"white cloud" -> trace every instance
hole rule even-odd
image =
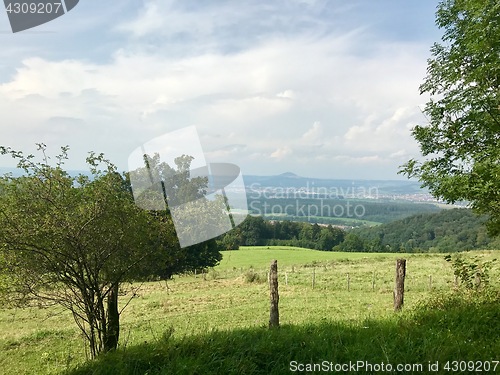
[[[315,121],[311,128],[306,132],[302,135],[302,139],[307,142],[313,142],[321,140],[321,138],[323,134],[323,129],[321,124],[319,121]]]
[[[140,12],[137,18],[133,20],[121,23],[121,24],[115,28],[120,31],[130,32],[136,37],[141,37],[161,29],[177,19],[168,15],[168,12],[161,12],[159,2],[155,1],[150,1],[145,3],[144,7]],[[169,0],[165,5],[172,4]]]
[[[363,124],[350,127],[344,137],[346,147],[352,150],[358,150],[378,152],[383,152],[388,155],[393,155],[403,147],[409,152],[416,151],[416,144],[412,138],[410,130],[415,125],[425,121],[418,107],[403,107],[395,109],[392,113],[383,113],[373,114],[365,119]]]
[[[293,99],[296,95],[293,90],[286,90],[277,94],[276,96],[282,98]]]
[[[354,24],[344,29],[336,25],[347,20],[340,17],[330,20],[319,11],[329,11],[323,1],[307,1],[307,4],[243,2],[240,7],[231,2],[194,5],[189,2],[144,1],[144,6],[127,20],[116,19],[118,35],[131,38],[122,43],[119,50],[111,50],[107,60],[99,62],[74,58],[30,57],[17,64],[15,74],[0,84],[0,127],[3,143],[18,144],[22,149],[45,137],[56,145],[69,144],[80,153],[92,149],[103,151],[120,160],[126,160],[127,153],[149,139],[188,125],[196,125],[206,149],[214,159],[229,158],[255,174],[267,171],[270,158],[275,161],[276,170],[292,170],[294,162],[306,173],[319,174],[342,169],[341,164],[370,166],[364,170],[370,173],[378,165],[395,169],[397,162],[417,149],[408,129],[413,124],[424,121],[417,107],[422,101],[418,95],[418,87],[425,72],[428,43],[386,41],[377,39],[365,25]]]
[[[291,155],[292,151],[290,147],[286,146],[276,149],[273,153],[271,153],[270,157],[274,159],[281,160]]]

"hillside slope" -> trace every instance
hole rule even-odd
[[[353,246],[360,250],[360,245],[365,251],[384,252],[397,252],[401,251],[412,252],[426,251],[451,252],[494,247],[499,245],[497,240],[490,238],[484,225],[488,217],[475,215],[470,209],[452,209],[434,213],[424,213],[398,220],[376,227],[355,229],[351,231],[344,242],[335,250],[352,251]]]

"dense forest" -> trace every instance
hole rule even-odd
[[[274,246],[278,245],[287,246],[294,246],[320,250],[331,250],[335,246],[341,244],[344,239],[345,233],[343,229],[329,225],[325,226],[316,224],[288,221],[269,221],[265,220],[260,216],[248,216],[239,226],[227,233],[221,236],[217,241],[222,250],[230,250],[237,249],[241,246],[250,246],[261,245]]]
[[[451,209],[431,214],[423,213],[375,227],[354,229],[347,234],[344,242],[334,249],[338,251],[400,252],[453,252],[484,248],[495,246],[494,240],[488,236],[485,224],[487,217],[477,215],[468,209]]]
[[[241,246],[271,246],[276,245],[295,246],[327,251],[366,252],[453,252],[484,248],[500,247],[500,239],[495,241],[487,235],[485,224],[487,217],[475,215],[470,209],[451,209],[433,213],[422,213],[381,225],[348,230],[330,225],[321,225],[302,222],[282,221],[269,221],[259,216],[250,216],[238,227],[220,237],[217,241],[222,250],[237,249]]]

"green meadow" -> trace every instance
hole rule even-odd
[[[448,373],[444,367],[448,361],[498,361],[500,350],[500,326],[500,310],[499,306],[500,272],[497,261],[489,272],[492,292],[476,294],[454,292],[456,282],[452,267],[443,258],[444,254],[403,254],[337,253],[285,247],[244,247],[239,250],[223,252],[223,259],[218,266],[203,274],[179,276],[173,280],[124,285],[121,306],[128,304],[121,314],[120,348],[116,351],[103,356],[94,361],[86,361],[84,342],[70,315],[59,308],[0,309],[0,366],[5,374],[193,374],[274,374],[298,372],[300,364],[326,362],[338,365],[352,361],[363,361],[367,364],[421,364],[426,366],[437,361],[442,368],[437,373]],[[269,316],[268,268],[272,259],[278,259],[281,328],[271,330],[267,328]],[[395,262],[399,257],[407,259],[405,305],[402,312],[394,313],[392,292],[394,285]],[[497,251],[466,252],[466,257],[490,260],[497,256]],[[369,369],[359,368],[359,373],[370,373]],[[417,366],[407,373],[419,372]]]

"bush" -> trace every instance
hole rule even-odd
[[[248,283],[261,283],[265,281],[264,277],[258,273],[253,270],[254,269],[249,269],[245,274],[245,281]]]
[[[211,268],[209,272],[209,274],[212,280],[216,280],[220,278],[220,275],[218,271],[213,268]]]
[[[454,275],[459,278],[461,282],[460,285],[463,289],[477,291],[487,289],[489,282],[489,271],[492,265],[497,260],[495,259],[488,261],[481,261],[477,256],[469,260],[466,259],[460,254],[453,256],[447,255],[443,258],[448,262],[450,262],[454,270]]]

